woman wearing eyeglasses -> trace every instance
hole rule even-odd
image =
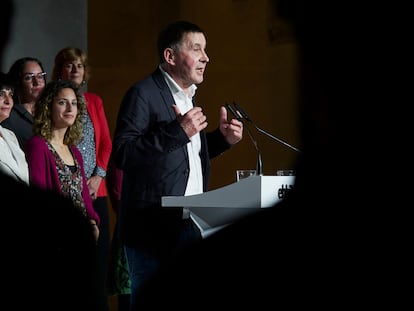
[[[33,134],[33,116],[35,103],[44,89],[46,82],[46,73],[40,60],[32,57],[24,57],[15,61],[11,67],[8,73],[15,85],[15,93],[13,97],[14,102],[14,106],[10,114],[10,117],[1,123],[2,126],[11,130],[16,134],[20,145],[23,149],[26,142]]]

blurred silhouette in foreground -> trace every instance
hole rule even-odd
[[[97,293],[96,274],[95,268],[96,256],[95,242],[89,221],[78,210],[74,208],[71,201],[56,194],[25,185],[16,181],[10,177],[0,173],[3,224],[1,228],[3,259],[1,273],[3,282],[7,285],[0,295],[4,303],[7,301],[17,309],[29,309],[37,307],[43,310],[96,310]]]
[[[353,43],[365,35],[353,16],[362,12],[351,6],[333,7],[334,3],[279,0],[275,6],[276,14],[291,23],[298,41],[300,74],[301,153],[298,160],[295,186],[289,197],[273,207],[263,209],[217,232],[192,247],[186,248],[168,267],[164,267],[144,290],[137,310],[157,310],[162,307],[183,310],[250,307],[259,310],[288,306],[290,310],[298,307],[337,308],[391,306],[395,309],[408,290],[399,286],[398,277],[406,274],[406,268],[400,264],[403,233],[396,238],[396,226],[389,208],[385,211],[379,207],[394,200],[398,196],[389,194],[382,178],[378,178],[380,171],[373,160],[381,156],[372,122],[367,123],[372,117],[359,88],[361,80],[369,80],[371,72],[360,60],[367,61],[360,46],[357,55]],[[392,208],[396,205],[385,205]]]

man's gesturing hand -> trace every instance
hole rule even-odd
[[[207,118],[202,111],[202,107],[194,107],[188,111],[183,115],[181,113],[179,109],[176,105],[172,106],[177,117],[179,123],[186,133],[189,138],[190,138],[202,130],[206,128],[208,124],[206,120]]]

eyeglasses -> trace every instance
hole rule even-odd
[[[44,81],[47,74],[46,72],[42,72],[40,73],[36,73],[38,74],[32,73],[27,73],[23,75],[24,82],[25,81],[33,81],[31,80],[36,79],[38,81]]]

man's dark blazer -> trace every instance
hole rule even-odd
[[[125,94],[120,107],[113,142],[113,154],[116,166],[124,171],[120,216],[120,237],[126,245],[157,245],[157,242],[166,243],[169,238],[174,239],[177,233],[182,216],[182,209],[161,208],[161,196],[180,196],[184,195],[189,175],[189,162],[187,148],[187,144],[190,140],[178,122],[172,106],[175,102],[172,94],[159,68],[143,80],[132,85]],[[200,132],[201,144],[201,154],[204,191],[207,191],[210,171],[210,159],[222,153],[230,147],[219,130],[219,128],[210,133]]]

